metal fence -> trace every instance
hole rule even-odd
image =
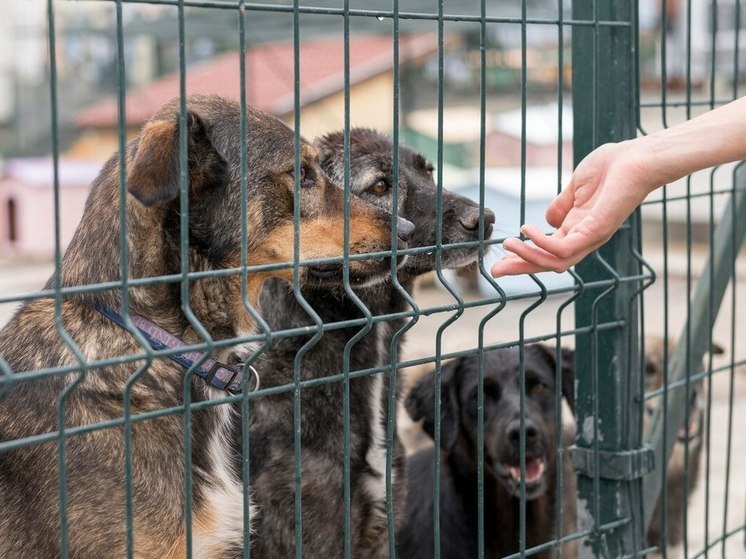
[[[342,2],[246,2],[242,0],[111,0],[116,87],[119,197],[127,199],[127,40],[125,11],[142,5],[165,7],[176,20],[179,112],[179,271],[166,276],[131,278],[127,226],[118,228],[119,273],[96,285],[64,285],[60,218],[65,192],[60,186],[59,161],[65,108],[58,94],[59,39],[55,18],[62,1],[47,1],[55,242],[53,277],[42,291],[5,291],[0,304],[52,301],[49,318],[71,358],[25,371],[6,358],[0,359],[0,414],[24,384],[64,379],[55,407],[56,429],[8,439],[0,422],[0,466],[11,463],[20,451],[54,445],[57,464],[54,490],[59,506],[51,532],[58,541],[61,557],[89,557],[67,549],[71,530],[69,468],[79,464],[70,442],[108,429],[122,431],[121,486],[125,489],[122,534],[127,557],[140,557],[135,522],[136,491],[132,458],[135,427],[173,416],[182,417],[184,556],[202,556],[192,540],[196,480],[193,413],[232,406],[240,418],[237,483],[241,486],[244,537],[237,555],[252,556],[252,542],[267,535],[251,531],[250,499],[260,473],[251,453],[259,453],[266,437],[291,437],[285,460],[291,467],[291,507],[294,556],[304,557],[304,534],[339,535],[336,557],[355,557],[356,534],[352,534],[359,410],[350,399],[354,384],[378,378],[383,395],[385,556],[397,556],[396,522],[405,504],[396,489],[397,429],[417,431],[399,404],[411,379],[434,374],[434,446],[441,447],[442,369],[447,360],[475,354],[479,365],[475,414],[477,425],[477,556],[489,558],[490,540],[502,527],[485,523],[485,476],[485,354],[492,349],[519,348],[521,480],[526,477],[526,346],[544,341],[555,350],[557,388],[561,385],[561,348],[574,347],[576,437],[572,452],[563,442],[562,432],[573,424],[562,417],[561,393],[556,395],[557,481],[546,490],[555,497],[554,520],[542,543],[529,545],[531,519],[525,482],[519,483],[515,557],[572,557],[568,542],[577,542],[579,557],[709,556],[744,557],[743,443],[734,435],[744,394],[739,377],[746,355],[739,341],[738,259],[746,224],[746,200],[739,166],[695,175],[651,198],[608,243],[570,272],[570,281],[559,285],[546,275],[526,277],[521,289],[509,290],[490,277],[486,259],[513,230],[500,223],[526,221],[531,195],[528,111],[548,99],[556,102],[553,163],[556,192],[563,186],[563,133],[572,127],[575,164],[598,145],[646,133],[740,97],[741,1],[661,2],[657,22],[646,29],[637,3],[576,0],[570,9],[563,2],[479,3],[438,1],[387,4]],[[433,159],[436,202],[434,244],[392,251],[390,296],[399,298],[402,311],[373,315],[360,288],[350,282],[350,264],[362,258],[350,253],[352,180],[350,40],[359,32],[383,34],[391,39],[391,91],[384,103],[391,111],[393,213],[403,215],[399,200],[403,107],[428,93],[402,86],[400,44],[406,32],[432,33],[435,91],[431,101],[437,120]],[[189,27],[217,13],[237,40],[240,111],[241,252],[233,267],[207,272],[190,268],[187,84]],[[300,57],[305,31],[339,34],[344,63],[341,93],[343,112],[344,251],[320,264],[342,264],[344,277],[338,304],[354,310],[344,320],[324,321],[327,309],[313,308],[300,284],[304,267],[315,262],[301,259],[302,79]],[[292,42],[292,59],[281,61],[292,69],[294,146],[293,261],[259,265],[249,259],[248,182],[250,143],[260,140],[248,126],[250,69],[246,60],[258,37]],[[457,121],[448,118],[447,60],[449,32],[478,36],[473,54],[475,77],[467,99],[478,102],[478,132],[475,140],[480,240],[451,244],[443,240],[444,192],[449,186],[445,135]],[[188,346],[202,356],[185,371],[182,402],[178,406],[133,411],[133,393],[151,365],[185,350],[151,346],[128,313],[132,289],[161,285],[176,286],[183,320],[201,340]],[[68,302],[111,292],[119,298],[125,327],[143,348],[138,353],[91,359],[67,331],[62,309]],[[513,216],[496,206],[496,233],[484,240],[491,124],[495,95],[520,112],[517,204]],[[257,321],[257,331],[227,337],[211,336],[191,309],[190,292],[202,280],[237,277],[246,311]],[[86,382],[111,366],[133,368],[122,395],[122,416],[103,421],[73,423],[65,414],[69,401]],[[273,329],[248,302],[249,276],[291,269],[296,303],[307,312],[307,322]],[[339,486],[331,470],[327,480],[303,452],[313,430],[325,430],[303,414],[314,388],[335,386],[341,433],[329,426],[329,445],[338,447]],[[243,392],[202,400],[193,396],[200,363],[229,347],[250,343],[257,346],[243,365]],[[342,529],[303,521],[316,484],[335,494]],[[435,254],[433,270],[416,293],[397,278],[397,256]],[[471,293],[442,264],[449,251],[475,249],[478,294]],[[500,90],[489,84],[490,52],[512,49],[517,53],[513,86]],[[280,432],[252,432],[252,414],[289,402],[294,423]],[[646,387],[646,346],[653,334],[664,339],[660,381],[654,388]],[[531,34],[549,35],[551,80],[538,83],[530,76],[543,43]],[[338,351],[339,370],[307,371],[308,355],[318,350]],[[251,367],[275,367],[287,373],[250,391]],[[705,400],[703,430],[695,439],[688,430],[698,412],[690,403],[694,394]],[[361,358],[384,324],[390,327],[383,354]],[[563,464],[571,459],[577,474],[577,500],[567,497]],[[261,360],[286,340],[298,350],[283,363]],[[442,511],[436,505],[429,537],[439,558]],[[439,503],[441,459],[435,452],[432,499]],[[681,445],[684,463],[675,471],[664,466]],[[683,549],[659,543],[681,528]],[[118,223],[127,224],[127,204],[119,205]],[[12,347],[13,332],[4,329],[4,348]],[[276,505],[254,501],[261,515]],[[562,103],[572,98],[572,124]],[[80,13],[102,2],[79,3]],[[714,345],[724,346],[724,356],[714,356]],[[576,515],[575,528],[565,521]]]

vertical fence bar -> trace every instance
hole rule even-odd
[[[247,181],[248,169],[248,112],[246,94],[246,18],[245,0],[239,0],[238,11],[240,99],[240,187],[241,209],[241,295],[244,306],[248,309],[247,301],[248,293],[248,280],[247,275],[244,271],[248,263],[248,185]],[[249,418],[250,408],[248,394],[248,386],[244,385],[242,390],[241,411],[241,474],[243,498],[242,510],[243,514],[243,546],[242,555],[243,559],[250,559],[250,528],[251,524],[249,500],[250,484],[250,458],[249,454],[250,446]],[[244,379],[249,376],[244,368]]]
[[[343,122],[343,151],[344,224],[343,239],[343,251],[344,255],[343,272],[343,282],[345,291],[357,304],[356,297],[349,284],[350,197],[351,193],[350,174],[350,76],[349,68],[350,56],[349,40],[350,34],[349,0],[344,0],[343,5]],[[366,314],[368,324],[345,344],[343,359],[343,515],[343,542],[344,558],[349,559],[351,555],[351,462],[351,414],[350,399],[351,395],[350,376],[350,352],[356,341],[371,329],[370,312]]]
[[[244,383],[242,387],[241,412],[241,441],[243,509],[243,559],[249,559],[251,544],[250,467],[250,439],[249,416],[250,412],[249,385],[249,369],[256,360],[270,345],[272,332],[269,325],[249,303],[248,290],[248,275],[246,271],[248,264],[248,241],[249,237],[248,222],[248,147],[249,141],[246,58],[247,52],[246,29],[246,0],[239,0],[238,8],[239,30],[240,122],[240,184],[241,216],[241,255],[240,259],[241,299],[245,311],[250,314],[265,337],[261,345],[243,365],[243,373]]]
[[[576,301],[576,327],[590,327],[590,332],[577,335],[575,363],[577,390],[576,406],[578,437],[575,449],[579,500],[578,520],[580,529],[592,529],[615,520],[628,520],[608,531],[594,530],[580,550],[580,557],[626,557],[642,548],[641,485],[639,474],[632,465],[640,451],[640,425],[624,425],[625,419],[637,423],[636,415],[623,413],[630,403],[623,400],[640,388],[637,339],[637,306],[629,300],[639,286],[637,282],[621,282],[602,294],[600,288],[586,288]],[[573,3],[573,19],[578,20],[594,20],[595,26],[574,27],[572,41],[574,125],[574,155],[576,165],[591,151],[602,143],[627,139],[634,136],[636,127],[633,35],[634,13],[630,4],[578,0]],[[639,274],[639,264],[630,247],[639,247],[638,212],[597,254],[598,258],[588,258],[576,267],[577,273],[585,282]],[[595,327],[599,322],[623,321],[624,327],[600,330]],[[622,465],[622,474],[614,476],[609,470],[612,465]],[[626,22],[629,26],[603,26],[604,21]],[[595,386],[603,386],[603,390],[594,395]]]
[[[238,10],[239,28],[239,65],[240,87],[240,181],[241,205],[241,295],[244,306],[249,312],[248,299],[248,277],[244,271],[248,263],[248,111],[246,93],[246,17],[245,0],[239,0]],[[251,534],[250,501],[250,439],[249,422],[250,404],[248,396],[248,385],[244,385],[242,390],[241,411],[241,437],[242,469],[241,473],[243,498],[243,559],[250,559]],[[244,367],[244,379],[249,378]],[[270,344],[267,338],[265,345]]]
[[[390,375],[389,379],[386,421],[386,462],[385,483],[389,553],[390,558],[396,558],[396,547],[395,520],[393,496],[393,458],[395,434],[397,426],[395,419],[397,411],[397,362],[400,356],[398,350],[403,334],[411,328],[419,319],[419,307],[398,282],[396,258],[391,258],[391,276],[398,293],[402,295],[415,312],[415,315],[392,336],[390,348]],[[399,181],[400,104],[400,51],[399,4],[398,0],[392,0],[392,64],[393,68],[392,83],[392,179],[394,188],[398,193]],[[398,213],[398,195],[393,195],[392,200],[394,213]],[[392,229],[391,243],[393,249],[398,243]]]
[[[344,201],[343,286],[345,293],[361,312],[367,322],[362,327],[345,345],[343,352],[343,470],[343,493],[344,557],[348,559],[352,557],[351,511],[352,507],[352,465],[351,419],[354,412],[351,408],[350,361],[352,348],[373,329],[372,312],[351,287],[349,272],[350,244],[350,202],[352,194],[351,175],[350,132],[351,124],[350,113],[351,109],[350,88],[350,11],[349,0],[344,0],[343,13],[343,100],[344,104],[343,147],[344,154],[343,171]],[[392,261],[396,261],[396,244],[397,230],[396,221],[392,219]],[[393,191],[393,199],[397,198],[396,186]],[[372,397],[382,397],[379,392]]]
[[[730,357],[728,397],[727,444],[725,456],[725,468],[723,518],[721,557],[726,559],[726,539],[728,531],[728,519],[730,492],[730,482],[732,459],[733,416],[734,407],[736,344],[737,277],[736,260],[738,249],[736,244],[737,236],[736,227],[731,230],[731,283],[730,350]],[[732,98],[737,99],[739,95],[740,43],[742,14],[741,0],[735,0],[735,21],[733,69]],[[735,197],[737,185],[735,178],[743,165],[741,162],[734,172],[733,177],[731,196]],[[735,205],[731,205],[731,219],[735,224],[737,216]],[[746,513],[744,513],[744,523],[746,523]],[[746,548],[746,536],[743,543]]]
[[[179,104],[178,126],[179,130],[178,144],[179,148],[179,186],[180,190],[179,207],[180,259],[180,298],[182,310],[188,320],[203,340],[210,341],[209,335],[191,310],[189,295],[190,290],[189,281],[189,191],[186,80],[187,66],[186,61],[186,32],[184,0],[179,0],[178,4]],[[203,357],[185,372],[182,392],[184,409],[183,434],[184,469],[184,496],[185,508],[184,515],[186,546],[185,550],[187,559],[193,557],[193,503],[192,434],[192,378],[194,371],[207,357]]]
[[[735,385],[736,326],[737,280],[736,258],[738,253],[737,238],[737,231],[734,226],[731,231],[730,267],[731,285],[730,346],[731,350],[728,385],[728,409],[727,432],[727,443],[725,457],[724,503],[723,508],[723,527],[721,535],[722,542],[721,555],[722,559],[726,559],[726,540],[728,529],[728,520],[732,455],[733,420]],[[736,205],[732,204],[730,208],[730,219],[735,223],[737,218]],[[734,173],[732,192],[734,198],[737,185],[735,178],[742,164],[740,164]],[[746,523],[746,516],[743,521]],[[739,17],[736,21],[740,21]]]
[[[556,522],[555,520],[556,547],[554,555],[557,559],[563,559],[563,547],[560,541],[565,534],[565,513],[568,506],[564,498],[566,494],[564,487],[569,482],[565,478],[565,461],[570,459],[565,446],[562,407],[563,392],[557,388],[555,396],[556,416],[555,420],[556,426],[555,436],[557,442],[556,483],[554,489],[556,493],[555,504]],[[558,52],[557,61],[558,68],[557,77],[557,104],[558,108],[557,121],[557,193],[559,194],[563,187],[562,180],[564,143],[563,139],[564,115],[564,90],[565,86],[564,73],[565,54],[564,49],[565,38],[564,21],[564,4],[562,0],[557,0],[557,10],[558,14],[557,35]],[[558,306],[556,315],[555,368],[555,387],[562,387],[562,316],[564,311],[573,304],[583,291],[583,285],[571,271],[580,288]],[[569,510],[575,510],[575,505],[571,504]]]
[[[685,78],[686,90],[686,118],[691,119],[692,99],[692,0],[687,0],[686,55],[686,74]],[[691,180],[691,175],[686,180],[686,294],[692,293],[692,243]],[[692,307],[687,297],[687,312],[686,335],[682,342],[686,348],[686,361],[685,366],[686,370],[690,370],[691,364],[689,360],[691,335],[689,327]],[[683,534],[683,553],[684,557],[689,557],[688,542],[688,531],[689,517],[687,513],[684,517]],[[684,460],[684,484],[688,483],[689,461],[688,445],[685,441]],[[690,396],[690,388],[689,379],[687,375],[685,388],[687,401]],[[688,425],[690,411],[687,405],[684,412],[685,420]],[[671,438],[666,444],[668,449],[672,447],[675,439]],[[667,419],[671,417],[671,413],[668,409]],[[666,450],[665,455],[668,456],[670,450]],[[658,453],[656,448],[656,456],[663,456]],[[671,433],[672,438],[677,433]],[[672,361],[669,361],[669,369]]]
[[[520,558],[525,559],[526,541],[526,435],[525,431],[526,415],[526,393],[525,348],[525,322],[527,315],[541,304],[546,297],[546,292],[541,285],[543,291],[540,299],[528,307],[521,315],[519,321],[519,456],[520,481],[519,488],[519,531],[518,538]],[[527,5],[526,0],[521,1],[521,44],[521,75],[520,79],[521,89],[520,174],[520,223],[525,223],[526,209],[526,141],[527,85]]]
[[[62,559],[66,559],[69,555],[68,542],[68,500],[67,471],[65,405],[68,397],[83,379],[88,369],[85,358],[64,327],[62,312],[63,296],[61,292],[62,284],[62,270],[60,181],[59,162],[60,151],[59,140],[59,113],[57,85],[56,34],[54,1],[48,0],[47,7],[50,91],[52,156],[53,167],[54,227],[54,259],[55,263],[54,284],[54,306],[55,328],[63,342],[71,351],[79,367],[77,377],[68,384],[58,397],[56,414],[58,431],[57,441],[58,447],[58,469],[60,552]]]
[[[294,129],[295,133],[294,144],[294,216],[293,287],[296,298],[303,300],[299,283],[300,235],[299,225],[300,221],[300,131],[301,118],[300,109],[300,17],[298,0],[293,1],[293,68],[294,90]],[[293,380],[294,388],[293,392],[294,412],[294,452],[295,520],[294,524],[295,552],[296,559],[302,559],[302,457],[301,448],[302,442],[301,431],[302,427],[301,404],[301,374],[300,365],[304,349],[309,346],[305,346],[295,354]],[[316,316],[316,324],[320,326],[320,322]],[[311,339],[309,344],[315,340]]]
[[[53,0],[48,0],[47,7],[48,40],[49,62],[51,121],[50,125],[53,145],[52,153],[55,224],[55,316],[60,315],[61,305],[59,298],[59,291],[61,284],[61,253],[59,239],[59,156],[57,141],[59,136],[58,127],[56,45],[55,9]],[[58,452],[59,492],[60,546],[62,558],[67,558],[68,521],[67,508],[67,489],[65,475],[66,466],[64,428],[64,407],[58,403],[58,410],[59,448]]]
[[[400,357],[399,348],[403,337],[419,320],[420,310],[415,300],[399,281],[397,270],[398,266],[396,254],[398,242],[397,220],[392,223],[391,243],[392,247],[391,268],[392,285],[396,291],[412,309],[414,315],[391,337],[390,348],[390,366],[386,423],[386,494],[389,555],[392,559],[396,559],[396,542],[393,491],[393,455],[397,424],[396,417],[398,402],[398,364]],[[400,49],[399,4],[398,0],[392,0],[392,31],[393,49],[392,104],[392,215],[399,216],[399,188],[400,98]]]
[[[485,461],[484,412],[485,393],[484,388],[484,359],[485,329],[489,321],[502,311],[508,302],[506,294],[487,270],[484,263],[485,253],[484,242],[481,242],[478,251],[478,268],[481,275],[494,289],[499,299],[495,307],[481,319],[478,329],[478,382],[477,405],[477,543],[478,559],[485,558],[485,493],[484,470]],[[480,98],[479,193],[480,215],[480,242],[484,240],[484,217],[486,181],[487,111],[486,97],[487,83],[487,0],[480,0]]]
[[[668,377],[669,355],[669,300],[669,251],[664,249],[663,254],[662,274],[663,288],[663,337],[662,384],[663,390],[660,405],[665,417],[668,410]],[[667,75],[668,7],[664,1],[661,6],[661,83],[661,123],[664,128],[668,127],[667,102],[667,92],[668,82]],[[668,509],[667,468],[658,468],[660,475],[660,484],[663,489],[660,496],[661,523],[659,530],[661,542],[666,542],[668,538]],[[668,214],[668,185],[663,185],[662,190],[661,210],[662,232],[662,243],[664,247],[669,247]],[[662,559],[668,559],[667,545],[662,545],[660,551]],[[664,432],[664,448],[666,445],[666,436]]]
[[[127,558],[132,559],[135,554],[134,525],[134,499],[132,451],[133,427],[131,420],[132,411],[131,393],[132,389],[143,373],[148,370],[152,362],[152,350],[136,327],[132,324],[129,312],[129,259],[127,194],[126,173],[127,169],[126,156],[126,76],[122,0],[116,2],[117,82],[119,169],[119,216],[120,282],[121,311],[130,334],[134,336],[147,356],[146,362],[133,373],[125,385],[123,400],[124,431],[125,537]]]

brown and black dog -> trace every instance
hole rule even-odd
[[[666,543],[663,542],[663,522],[662,499],[657,503],[647,531],[647,542],[660,548],[664,545],[675,546],[682,542],[684,534],[684,526],[689,498],[697,485],[702,459],[705,428],[705,406],[706,390],[702,381],[691,383],[690,390],[688,420],[682,423],[667,463],[666,472]],[[667,346],[669,359],[677,343],[671,339],[667,345],[665,339],[652,337],[645,340],[645,392],[651,392],[659,389],[663,386],[666,350]],[[658,406],[662,406],[662,396],[655,399],[646,401],[646,420],[652,417]],[[717,344],[713,344],[711,350],[712,355],[721,354],[725,351]],[[699,363],[694,373],[703,370],[703,364]]]
[[[77,559],[97,559],[127,556],[124,434],[121,423],[126,398],[133,416],[164,409],[184,409],[186,391],[192,401],[206,401],[225,394],[196,379],[186,387],[183,367],[160,357],[135,379],[142,362],[115,362],[118,357],[143,353],[135,338],[100,314],[95,307],[120,307],[119,289],[66,295],[56,316],[54,300],[40,299],[25,303],[0,333],[0,355],[13,372],[13,386],[0,404],[0,552],[2,559],[51,559],[61,556],[60,467],[65,469],[67,555]],[[186,434],[184,412],[136,422],[132,427],[131,450],[133,554],[139,558],[176,558],[185,556],[185,437],[191,435],[192,493],[192,557],[216,559],[231,556],[242,544],[244,495],[231,467],[228,440],[229,406],[205,406],[191,413],[191,432]],[[126,202],[130,280],[180,273],[179,103],[175,101],[163,107],[126,148],[127,200],[119,198],[119,156],[111,157],[93,184],[82,219],[63,260],[59,278],[65,288],[120,280],[119,205]],[[240,106],[216,96],[193,96],[187,100],[189,200],[189,271],[200,272],[238,267],[241,261],[242,227]],[[294,232],[294,134],[284,123],[260,111],[248,109],[248,262],[253,265],[292,261]],[[303,140],[301,147],[300,200],[300,255],[302,259],[338,257],[343,253],[343,194],[320,170],[316,150]],[[189,308],[214,340],[254,334],[255,325],[241,294],[242,277],[237,272],[190,282]],[[182,309],[180,284],[166,282],[129,289],[129,309],[190,344],[203,341]],[[391,247],[391,215],[355,198],[350,203],[350,253],[388,251]],[[352,281],[361,284],[388,276],[391,263],[379,260],[356,260],[350,265]],[[341,281],[337,266],[304,266],[300,281],[323,286]],[[292,279],[292,267],[248,274],[248,303],[256,304],[262,281],[269,275]],[[108,427],[66,437],[63,455],[58,449],[59,416],[67,430],[113,421]],[[82,369],[80,363],[111,359],[115,363]],[[401,241],[413,231],[410,222],[399,222]],[[55,319],[72,341],[68,344],[57,329]],[[39,442],[28,438],[53,434]]]
[[[416,277],[437,267],[433,248],[410,255],[397,271],[399,287],[389,280],[353,290],[357,300],[344,289],[322,289],[304,285],[302,295],[326,325],[364,318],[363,305],[373,317],[386,317],[361,334],[361,325],[326,329],[315,345],[306,352],[304,346],[318,329],[286,281],[269,280],[260,297],[266,321],[275,329],[305,328],[303,335],[278,337],[260,360],[269,373],[261,379],[268,385],[285,385],[293,381],[297,355],[302,355],[299,366],[304,379],[319,379],[343,371],[345,353],[348,349],[350,372],[383,366],[386,371],[351,379],[349,385],[350,557],[371,559],[389,556],[389,528],[396,529],[404,517],[406,478],[404,451],[394,430],[391,442],[391,456],[387,456],[387,424],[396,425],[396,415],[389,416],[390,362],[403,343],[399,331],[410,319],[395,316],[411,309],[402,292],[413,293]],[[469,199],[442,188],[440,197],[432,176],[433,168],[422,155],[401,144],[398,151],[398,184],[395,192],[392,138],[371,129],[353,128],[349,134],[350,190],[355,196],[390,212],[397,194],[399,214],[416,225],[408,244],[410,248],[434,247],[437,229],[441,227],[443,246],[439,261],[443,268],[457,268],[475,261],[479,251],[480,212],[483,216],[483,238],[491,235],[495,214]],[[302,388],[300,409],[302,480],[302,555],[309,559],[332,559],[344,557],[344,402],[343,382],[328,382]],[[252,557],[262,559],[282,558],[295,556],[295,519],[294,398],[290,391],[252,400],[250,467],[255,501],[261,511],[257,524],[258,537],[253,539]],[[335,132],[315,140],[322,168],[338,183],[344,181],[345,150],[343,133]],[[387,503],[386,480],[387,457],[391,460],[391,498]],[[440,198],[443,220],[436,224],[436,209]],[[387,505],[391,505],[394,527],[388,526]]]
[[[555,350],[541,344],[531,344],[524,348],[525,384],[525,469],[522,474],[520,463],[520,443],[521,435],[519,369],[520,357],[518,348],[484,351],[484,549],[486,558],[497,559],[519,551],[521,477],[525,488],[525,519],[526,549],[554,540],[556,532],[555,512],[558,444],[567,445],[566,433],[559,444],[557,436],[557,395],[560,390],[572,408],[574,399],[572,353],[563,349],[561,384],[556,382]],[[440,452],[440,556],[444,559],[470,559],[478,556],[478,499],[477,490],[478,442],[477,426],[478,356],[471,354],[443,364],[441,375],[441,449],[427,448],[408,457],[409,486],[406,521],[398,536],[398,556],[402,559],[422,559],[434,557],[433,526],[434,505],[433,492],[433,462],[436,452]],[[405,401],[407,410],[414,420],[422,420],[424,430],[433,438],[436,422],[434,411],[435,377],[429,373],[413,387]],[[574,494],[574,476],[568,476],[563,487],[564,496]],[[564,546],[565,557],[574,557],[576,552],[574,545]],[[565,533],[572,529],[573,518],[565,517]],[[532,556],[544,559],[552,556],[553,549]],[[569,460],[565,460],[563,470],[566,474],[572,470]]]

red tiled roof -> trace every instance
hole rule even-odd
[[[248,49],[246,56],[246,94],[248,103],[262,110],[281,116],[292,112],[294,97],[293,42],[288,41],[258,45]],[[343,44],[342,38],[323,38],[304,41],[300,44],[300,102],[304,105],[342,90],[344,85]],[[236,100],[240,98],[239,52],[231,52],[188,68],[186,74],[186,93],[213,93]],[[389,36],[361,36],[350,38],[350,85],[391,70],[393,65],[393,45]],[[163,77],[126,95],[126,121],[129,126],[142,125],[162,104],[179,95],[179,73]],[[117,98],[107,98],[77,113],[76,124],[80,127],[112,127],[117,125]],[[413,60],[435,52],[437,48],[437,38],[429,33],[400,38],[400,61]]]

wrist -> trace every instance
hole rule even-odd
[[[636,189],[636,197],[641,201],[649,194],[660,186],[678,178],[665,161],[665,142],[656,137],[650,136],[645,136],[619,143],[620,155],[618,159],[621,165],[621,171],[628,180],[624,181]]]

